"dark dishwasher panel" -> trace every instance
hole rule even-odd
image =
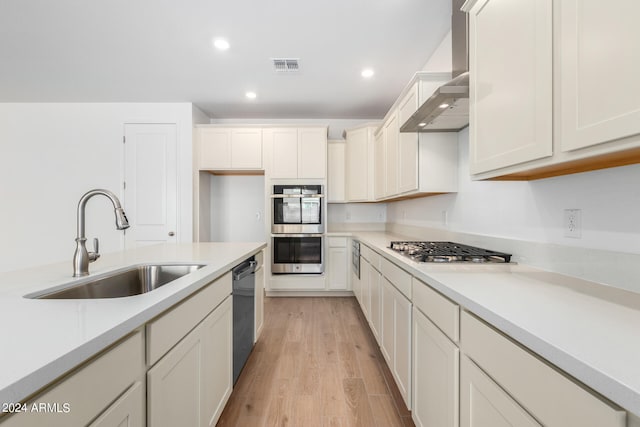
[[[257,264],[253,256],[236,267],[232,270],[233,280],[233,289],[232,293],[233,297],[233,383],[235,384],[252,350],[254,341],[254,315],[255,293],[255,270]]]

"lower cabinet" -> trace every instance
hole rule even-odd
[[[369,320],[373,334],[379,345],[381,342],[381,282],[382,278],[380,273],[372,266],[368,267],[369,277],[370,305]]]
[[[412,336],[411,332],[412,326],[412,303],[383,276],[381,280],[382,311],[382,329],[381,349],[407,407],[411,410],[411,358]]]
[[[196,426],[212,426],[216,423],[232,390],[232,296],[227,299],[186,336],[155,365],[147,372],[148,396],[148,408],[149,424],[154,427],[183,425]]]
[[[328,245],[328,274],[329,278],[328,285],[328,290],[349,290],[349,255],[347,247],[348,239],[347,237],[327,237]]]
[[[144,373],[144,335],[137,331],[47,389],[26,403],[27,411],[0,418],[1,427],[29,427],[34,426],[61,427],[83,425],[88,425],[93,421],[95,426],[119,426],[125,419],[131,427],[144,426],[145,422],[143,377]],[[33,411],[34,406],[38,408],[42,404],[52,405],[45,410]]]
[[[265,285],[264,250],[264,249],[255,256],[257,264],[255,275],[255,290],[254,313],[254,345],[258,339],[262,331],[264,320],[264,305]]]
[[[369,270],[373,268],[370,264],[365,258],[361,256],[360,272],[361,298],[360,305],[365,317],[369,322],[370,318],[370,306],[371,308],[370,295],[371,290],[370,283],[370,274]]]
[[[122,396],[115,402],[97,419],[88,427],[126,427],[141,426],[145,425],[144,418],[144,412],[145,389],[143,383],[138,381]]]
[[[493,427],[506,426],[538,427],[542,426],[476,365],[463,355],[461,367],[461,409],[462,427]]]
[[[458,427],[459,423],[459,352],[458,347],[433,323],[414,306],[413,311],[413,352],[412,387],[413,408],[412,417],[417,427],[439,426],[444,427]]]

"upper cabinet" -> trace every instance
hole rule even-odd
[[[471,172],[476,179],[535,179],[640,162],[640,85],[635,83],[640,72],[640,58],[628,53],[640,50],[640,28],[633,18],[640,15],[640,3],[632,0],[614,0],[607,2],[592,0],[516,0],[505,2],[494,0],[469,0],[464,7],[470,17],[470,158]]]
[[[366,125],[364,126],[346,131],[346,147],[345,164],[346,192],[347,200],[351,202],[365,202],[374,200],[374,134],[379,125]]]
[[[328,161],[327,162],[327,203],[343,203],[346,201],[345,186],[345,140],[329,140],[327,144]]]
[[[562,151],[575,150],[635,135],[640,134],[640,86],[637,82],[640,71],[640,58],[637,53],[640,48],[640,29],[636,18],[640,15],[640,3],[636,0],[620,0],[604,2],[595,0],[564,0],[558,3],[560,24],[557,33],[558,40],[556,44],[560,51],[558,80],[560,89],[561,119],[559,133]]]
[[[203,126],[195,128],[199,148],[198,157],[198,165],[200,170],[258,170],[263,168],[262,159],[262,128],[236,128]]]
[[[327,127],[310,127],[306,128],[264,128],[263,135],[265,143],[268,147],[267,152],[270,158],[270,169],[269,174],[271,178],[284,178],[325,179],[327,164]]]
[[[376,200],[396,200],[457,191],[458,149],[458,134],[454,132],[432,132],[426,133],[400,132],[400,125],[408,120],[425,100],[441,85],[450,80],[450,73],[431,73],[422,72],[417,73],[386,116],[383,124],[376,134],[374,146],[374,195]]]
[[[469,12],[470,36],[470,166],[472,174],[479,173],[552,155],[552,9],[551,0],[516,0],[505,2],[494,0],[479,0]]]

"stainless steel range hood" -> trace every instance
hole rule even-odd
[[[417,110],[405,123],[401,125],[400,132],[456,132],[467,126],[469,121],[469,84],[468,61],[467,14],[460,9],[465,0],[452,0],[452,67],[454,79],[439,87]]]

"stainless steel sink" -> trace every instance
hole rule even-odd
[[[82,299],[115,298],[137,295],[149,292],[201,268],[205,264],[148,264],[135,266],[112,273],[76,281],[63,288],[52,291],[46,291],[26,296],[29,298],[40,299]]]

